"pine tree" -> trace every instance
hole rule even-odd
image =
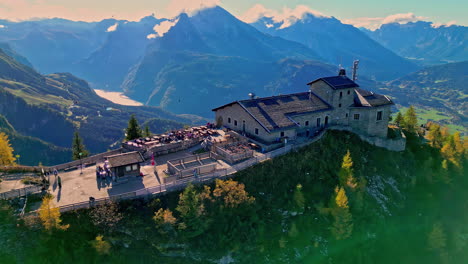
[[[302,212],[304,211],[305,203],[305,199],[304,195],[302,191],[302,185],[300,184],[299,183],[296,187],[294,194],[294,198],[295,206],[297,210],[297,211]]]
[[[404,121],[403,114],[402,116],[401,112],[398,112],[395,118],[395,123],[398,127],[403,126]]]
[[[407,131],[415,133],[416,131],[418,122],[416,113],[414,107],[411,105],[406,112],[404,118],[404,127]]]
[[[151,134],[148,124],[146,124],[145,127],[143,135],[145,137],[150,137],[151,135]]]
[[[39,209],[39,217],[43,225],[46,230],[59,229],[65,230],[70,226],[68,225],[61,225],[62,220],[61,220],[60,216],[61,216],[59,208],[55,206],[54,202],[53,201],[53,196],[49,194],[48,194],[43,197],[42,203]]]
[[[0,165],[3,166],[7,166],[14,165],[16,159],[14,155],[13,156],[13,151],[14,151],[9,142],[8,136],[4,133],[0,131]]]
[[[130,119],[128,123],[128,126],[126,130],[126,138],[127,142],[129,140],[137,139],[142,137],[142,132],[139,125],[137,119],[136,121],[135,115],[132,114]]]
[[[185,188],[184,192],[179,195],[179,200],[178,205],[176,209],[180,214],[180,218],[182,221],[179,225],[179,229],[183,230],[185,236],[189,238],[195,237],[201,234],[205,231],[208,226],[208,221],[206,221],[205,212],[204,201],[202,197],[198,194],[195,188],[191,183]]]
[[[89,154],[89,153],[86,149],[78,132],[76,131],[75,130],[72,144],[72,156],[73,160],[78,160],[81,158],[87,157]],[[81,152],[81,156],[80,154]]]

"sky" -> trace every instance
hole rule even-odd
[[[382,23],[397,22],[403,23],[421,20],[434,22],[434,26],[454,24],[468,26],[468,17],[466,13],[468,9],[468,1],[456,0],[361,0],[354,1],[346,0],[258,0],[254,1],[250,0],[0,0],[0,19],[17,20],[58,17],[72,20],[95,21],[113,17],[119,19],[138,20],[142,17],[152,14],[159,18],[163,17],[168,18],[174,17],[182,11],[188,12],[205,7],[220,5],[237,17],[247,22],[251,22],[261,14],[267,14],[276,17],[279,21],[291,16],[299,16],[306,11],[318,15],[335,17],[346,23],[373,29],[379,27]]]

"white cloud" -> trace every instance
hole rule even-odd
[[[106,32],[111,32],[116,31],[118,27],[118,23],[115,23],[115,24],[107,28]]]
[[[457,24],[457,21],[450,21],[446,23],[432,23],[432,25],[430,25],[434,28],[445,27],[449,27]]]
[[[262,17],[268,17],[272,18],[275,23],[281,23],[281,28],[285,28],[290,26],[297,22],[298,20],[303,19],[305,15],[310,14],[314,15],[316,17],[330,17],[318,11],[314,10],[309,7],[305,5],[298,5],[293,9],[285,7],[280,11],[265,8],[262,4],[256,4],[249,9],[242,15],[241,15],[240,19],[247,23],[252,23],[256,21]]]
[[[221,4],[221,0],[171,0],[166,8],[166,13],[168,17],[175,17],[179,15],[181,13],[186,13],[190,15],[194,14],[195,12],[206,8],[210,8]]]
[[[0,29],[6,28],[6,26],[4,25],[0,25]]]
[[[414,22],[428,19],[427,17],[417,16],[413,13],[398,13],[400,14],[395,14],[384,17],[363,17],[351,19],[347,19],[343,20],[343,23],[353,25],[357,27],[364,27],[373,30],[377,29],[383,24],[396,23],[405,24],[410,22]]]
[[[148,39],[153,39],[157,37],[161,37],[168,32],[171,28],[177,24],[178,20],[179,19],[173,19],[175,20],[170,20],[164,21],[159,24],[155,25],[153,29],[155,33],[150,34],[148,35],[147,36]]]
[[[157,34],[149,34],[148,36],[147,34],[147,39],[153,39],[157,37]]]

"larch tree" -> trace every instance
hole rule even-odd
[[[86,149],[83,143],[83,141],[78,132],[76,130],[74,133],[72,144],[72,156],[73,160],[78,160],[81,158],[83,158],[89,156],[89,152]],[[81,156],[80,154],[81,152]]]
[[[439,124],[435,123],[431,123],[427,137],[431,146],[437,148],[441,148],[443,144],[444,139],[442,134],[441,127]]]
[[[142,136],[142,131],[135,116],[135,115],[132,114],[128,123],[128,126],[126,130],[126,140],[131,140],[135,139],[143,137]]]
[[[54,229],[58,229],[65,230],[70,226],[68,225],[62,225],[61,223],[62,221],[60,217],[61,217],[60,211],[58,207],[56,207],[53,201],[53,196],[49,194],[48,194],[43,197],[42,203],[38,211],[39,217],[45,229],[49,231]]]
[[[394,123],[399,127],[403,125],[404,121],[403,114],[402,116],[401,112],[398,112],[395,118]]]
[[[7,166],[14,165],[16,159],[13,153],[15,151],[14,150],[11,146],[8,136],[4,132],[0,132],[0,165],[3,166]]]
[[[415,108],[411,105],[405,113],[404,120],[404,128],[410,132],[411,132],[415,133],[417,128],[418,121],[416,113]]]
[[[352,189],[355,189],[357,186],[357,184],[353,174],[353,170],[352,165],[353,167],[353,162],[351,156],[349,149],[343,158],[343,160],[341,168],[339,172],[339,177],[340,185],[343,186],[347,186]]]
[[[352,235],[354,224],[353,226],[353,221],[352,216],[349,210],[348,201],[344,187],[337,188],[335,190],[336,195],[335,198],[335,204],[331,210],[331,213],[334,218],[333,224],[331,228],[331,231],[336,240],[343,240],[348,238]]]
[[[91,242],[92,246],[95,248],[98,253],[102,255],[106,255],[110,253],[111,246],[110,243],[104,240],[102,235],[98,235],[95,240]]]
[[[168,233],[174,232],[174,226],[176,225],[177,221],[177,220],[173,215],[172,211],[170,209],[166,209],[160,208],[155,214],[153,217],[153,221],[154,221],[156,225],[156,229],[162,234],[170,234]]]

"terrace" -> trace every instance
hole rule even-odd
[[[230,164],[233,164],[249,158],[253,157],[254,153],[253,148],[252,150],[253,144],[245,142],[236,142],[234,143],[229,144],[222,146],[217,146],[216,149],[216,153],[220,155],[223,159],[224,160]]]

